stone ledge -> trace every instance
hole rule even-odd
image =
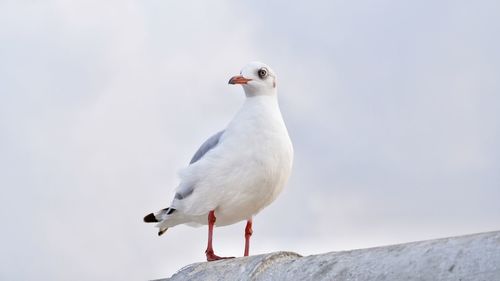
[[[356,281],[423,280],[500,281],[500,231],[486,233],[388,246],[307,256],[303,257],[298,254],[290,252],[277,252],[273,253],[213,262],[197,263],[186,266],[169,278],[156,281],[203,280],[315,280]]]

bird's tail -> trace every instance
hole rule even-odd
[[[166,232],[168,228],[171,224],[167,222],[170,217],[175,213],[176,209],[169,207],[164,209],[163,209],[155,213],[151,213],[145,216],[144,218],[144,222],[149,223],[157,223],[157,225],[155,225],[159,228],[158,235],[160,236]]]

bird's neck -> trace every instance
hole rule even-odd
[[[272,122],[272,120],[282,120],[281,114],[279,106],[277,97],[275,96],[257,96],[246,98],[244,103],[241,108],[238,114],[238,119],[247,120],[254,120],[250,122],[255,122],[260,120],[264,123],[268,122]]]
[[[253,135],[253,130],[259,131],[276,131],[275,128],[284,129],[285,127],[276,96],[255,96],[246,98],[244,103],[227,128],[226,131],[237,131],[247,135],[251,131]]]
[[[254,87],[244,87],[244,91],[247,98],[250,98],[262,96],[272,96],[277,97],[277,88],[275,87],[271,89],[265,89],[265,90],[253,88]]]
[[[254,96],[246,97],[243,107],[262,107],[260,106],[268,107],[272,107],[279,108],[278,103],[277,95],[258,95]]]

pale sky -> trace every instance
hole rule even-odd
[[[145,214],[167,206],[177,183],[177,171],[186,165],[198,146],[210,135],[225,126],[244,101],[243,89],[226,84],[250,60],[264,61],[277,72],[281,108],[295,148],[294,171],[288,185],[276,202],[255,217],[251,254],[284,250],[306,255],[495,230],[500,230],[500,16],[500,1],[309,1],[293,5],[290,1],[252,1],[246,4],[233,1],[171,1],[165,0],[113,1],[18,1],[0,0],[0,220],[0,280],[145,280],[167,277],[189,263],[205,261],[206,228],[174,227],[159,239],[154,228],[141,222]],[[214,244],[216,254],[242,256],[244,243],[244,223],[216,229]]]

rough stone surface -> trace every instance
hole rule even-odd
[[[377,281],[400,280],[413,280],[500,281],[500,231],[471,235],[374,248],[339,252],[333,252],[303,257],[295,253],[289,252],[280,252],[206,263],[198,263],[186,266],[180,270],[171,277],[160,281],[199,280],[315,280],[355,281],[369,280]]]

